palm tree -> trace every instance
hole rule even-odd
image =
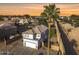
[[[49,4],[48,6],[44,6],[44,10],[41,14],[41,16],[43,16],[48,19],[48,27],[49,31],[48,38],[48,49],[47,54],[49,54],[50,46],[50,29],[51,27],[50,26],[52,22],[51,20],[53,20],[53,24],[54,23],[54,19],[56,19],[58,17],[59,9],[58,7],[57,9],[55,4]]]

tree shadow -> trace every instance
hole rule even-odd
[[[66,55],[76,55],[77,54],[73,47],[66,34],[63,30],[58,21],[57,20],[57,24],[60,32],[61,38],[62,39],[65,50]],[[73,42],[75,42],[74,40]]]
[[[77,43],[78,42],[74,39],[71,40],[71,45],[75,48],[79,47],[78,46]]]

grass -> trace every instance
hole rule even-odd
[[[52,29],[51,27],[50,32],[50,38],[54,37],[56,34],[55,29]]]

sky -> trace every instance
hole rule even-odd
[[[49,5],[47,4],[40,4],[42,3],[38,4],[33,4],[25,3],[27,4],[17,3],[19,4],[15,3],[6,4],[4,3],[1,4],[0,2],[0,15],[21,15],[28,14],[34,16],[39,16],[44,9],[43,6],[45,5]],[[69,16],[73,14],[78,15],[79,15],[79,4],[75,3],[77,4],[56,4],[56,7],[59,8],[60,8],[60,14],[58,15],[65,16]]]

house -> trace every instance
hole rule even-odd
[[[4,21],[8,21],[9,19],[7,17],[3,17]]]
[[[19,33],[21,33],[27,30],[28,26],[28,20],[24,18],[19,19],[21,18],[17,19],[15,23],[15,24],[17,27],[18,34]]]
[[[22,33],[23,39],[23,44],[24,46],[33,48],[38,49],[41,45],[41,38],[43,41],[47,41],[46,40],[48,37],[48,28],[47,27],[43,25],[38,25],[40,26],[36,26],[31,29],[28,30]]]
[[[37,49],[39,48],[41,41],[40,40],[36,40],[34,34],[35,34],[32,29],[31,29],[27,31],[22,33],[23,39],[23,46],[32,48]]]
[[[13,24],[5,23],[7,24],[2,24],[4,25],[0,26],[0,38],[5,38],[7,41],[11,35],[13,35],[17,34],[17,30],[16,26],[12,25]]]
[[[24,21],[24,23],[28,23],[28,19],[25,18]]]
[[[20,21],[18,23],[22,25],[27,24],[28,23],[28,19],[22,18],[18,20]]]
[[[22,33],[23,38],[32,39],[39,39],[37,40],[41,39],[45,39],[44,40],[48,38],[48,27],[47,27],[43,25],[39,25],[41,26],[36,26],[31,29],[28,30]]]
[[[23,20],[25,19],[21,19],[20,21],[19,19],[19,24],[23,24],[22,25],[24,24]]]

